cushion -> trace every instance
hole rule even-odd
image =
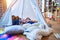
[[[24,32],[24,28],[22,26],[18,25],[14,25],[14,26],[5,27],[4,32],[5,33],[10,34],[14,34],[23,33]]]

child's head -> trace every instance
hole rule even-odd
[[[16,19],[19,20],[19,16],[16,16]]]
[[[15,20],[16,18],[16,16],[12,15],[12,20]]]
[[[26,19],[27,20],[31,20],[28,16]]]
[[[27,22],[31,20],[28,16],[26,19],[26,23]]]

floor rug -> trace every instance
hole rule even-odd
[[[0,34],[0,40],[24,40],[24,38],[16,35],[12,35],[4,34]]]

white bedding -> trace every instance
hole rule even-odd
[[[46,27],[45,28],[43,24],[36,23],[31,25],[29,23],[30,26],[24,31],[24,35],[26,35],[28,39],[32,40],[39,39],[40,38],[41,40],[42,36],[46,36],[50,35],[53,31],[52,32],[52,28]]]
[[[25,32],[22,34],[26,35],[27,38],[31,40],[35,40],[36,39],[41,40],[42,36],[46,36],[50,35],[53,31],[52,32],[52,28],[46,27],[43,26],[45,25],[37,23],[33,24],[31,24],[27,23],[29,24],[25,24],[21,26],[22,25],[18,25],[7,27],[5,28],[5,32],[12,31],[14,32],[12,33],[16,32],[14,33],[18,33],[18,31],[23,30]]]
[[[37,39],[41,40],[42,37],[43,36],[37,33],[41,31],[38,29],[34,29],[33,31],[26,33],[28,32],[24,32],[24,36],[25,34],[27,38],[31,40],[36,40]]]

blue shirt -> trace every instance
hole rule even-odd
[[[13,25],[19,25],[19,20],[13,20]]]
[[[30,21],[28,22],[26,22],[32,24],[36,22]]]

